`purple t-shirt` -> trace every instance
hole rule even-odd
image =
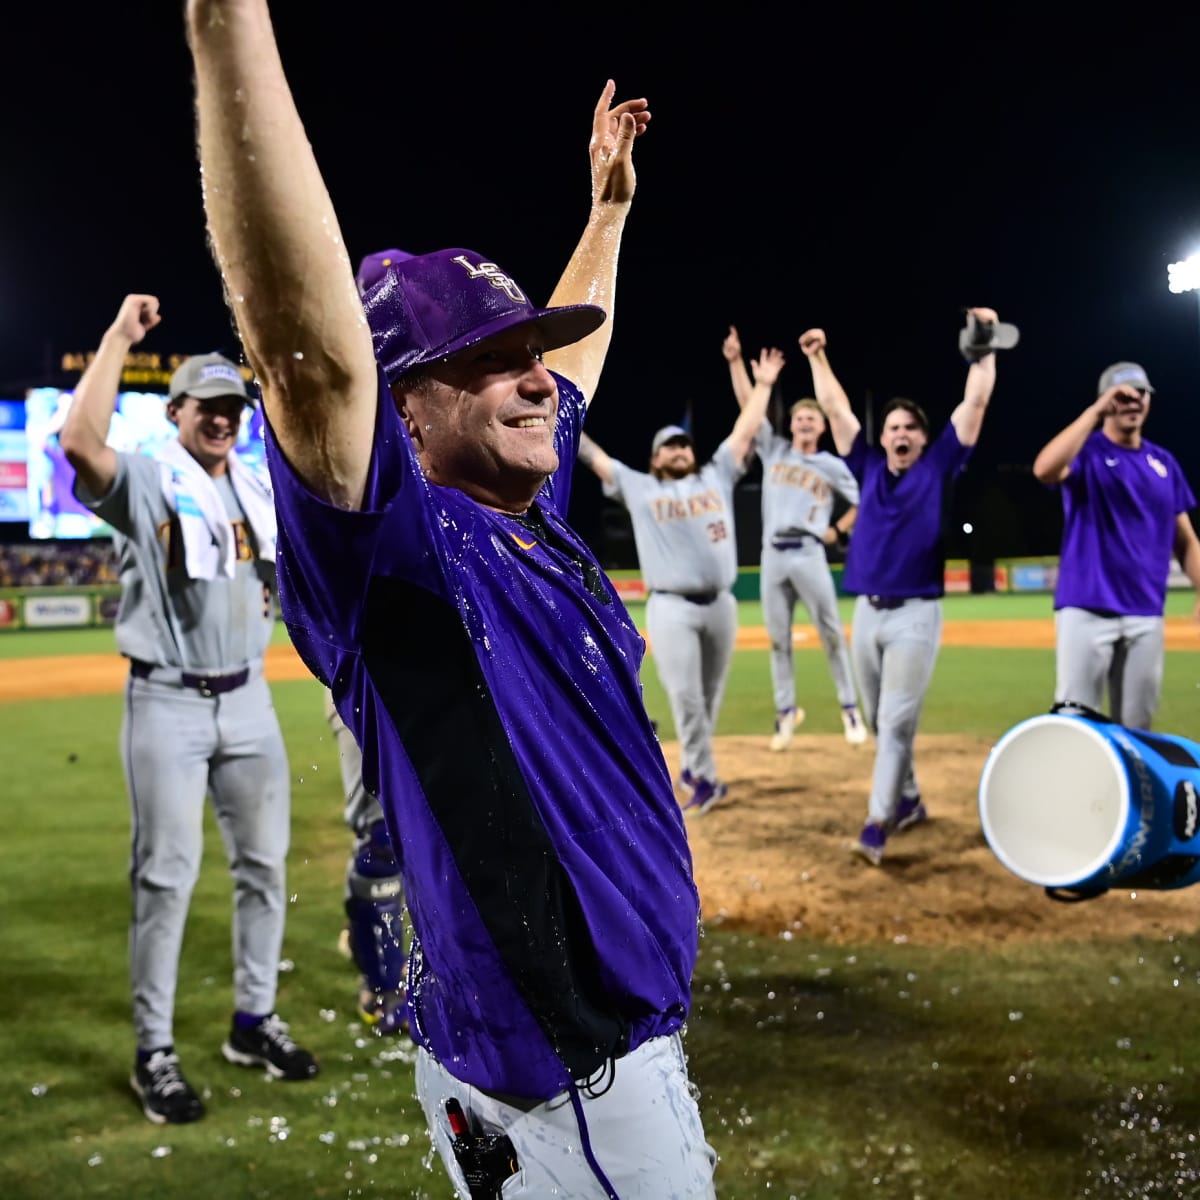
[[[413,1037],[457,1077],[478,1087],[546,1099],[644,1040],[679,1028],[688,1011],[698,932],[698,902],[686,837],[667,767],[644,706],[639,674],[645,643],[590,551],[563,521],[584,411],[578,390],[561,378],[555,438],[561,465],[536,498],[545,525],[536,529],[425,479],[406,429],[381,378],[376,433],[362,512],[344,512],[313,497],[293,473],[268,429],[268,455],[279,520],[278,567],[281,608],[296,648],[315,675],[331,688],[340,714],[362,748],[364,785],[380,798],[400,858],[414,934],[409,978]]]
[[[1176,460],[1168,451],[1144,439],[1137,449],[1119,446],[1098,429],[1090,435],[1062,484],[1064,528],[1054,608],[1079,607],[1115,614],[1162,616],[1178,515],[1192,509],[1197,502]]]
[[[938,437],[930,443],[914,464],[897,477],[888,470],[884,450],[868,446],[861,429],[845,459],[861,487],[859,507],[848,552],[843,586],[848,593],[901,597],[938,597],[944,593],[945,558],[941,533],[949,483],[964,466],[973,448],[961,443],[952,422],[948,422]]]

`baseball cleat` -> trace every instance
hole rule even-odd
[[[882,824],[869,820],[865,824],[857,840],[851,847],[852,852],[863,858],[874,867],[880,865],[882,860],[887,837],[887,833]]]
[[[237,1065],[264,1067],[268,1075],[281,1080],[305,1080],[318,1074],[319,1067],[311,1054],[297,1045],[288,1034],[288,1025],[273,1012],[257,1024],[248,1028],[240,1027],[235,1019],[231,1026],[230,1035],[222,1047],[222,1053],[226,1060]]]
[[[841,713],[845,739],[850,745],[861,745],[867,741],[867,727],[856,705],[843,706]]]
[[[775,722],[775,732],[770,742],[769,747],[771,751],[779,752],[787,748],[791,741],[795,727],[802,723],[805,718],[805,711],[801,708],[789,708],[778,713]]]
[[[683,808],[685,816],[691,816],[702,815],[724,799],[728,790],[727,785],[716,781],[710,781],[698,778],[692,798]]]
[[[898,806],[894,822],[894,831],[899,832],[925,821],[927,817],[927,812],[919,796],[913,797],[902,797]]]
[[[358,995],[357,1009],[360,1017],[378,1036],[395,1036],[407,1031],[408,1025],[407,992],[402,988],[394,991],[378,992],[367,986],[364,981]]]
[[[196,1121],[205,1115],[205,1107],[197,1094],[181,1073],[178,1056],[171,1050],[157,1050],[144,1062],[137,1062],[130,1076],[130,1085],[140,1100],[147,1119],[156,1124],[182,1124]]]
[[[689,793],[694,793],[698,781],[695,775],[688,768],[684,768],[681,773],[678,785],[679,788]]]

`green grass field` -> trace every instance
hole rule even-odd
[[[1189,930],[1168,938],[972,951],[885,944],[837,947],[796,937],[763,938],[709,927],[703,936],[686,1043],[709,1137],[721,1155],[717,1178],[720,1197],[1036,1200],[1200,1195],[1199,942]],[[316,682],[279,682],[273,689],[293,764],[294,810],[289,919],[279,1009],[323,1063],[312,1084],[278,1084],[226,1064],[218,1053],[230,1009],[229,888],[220,841],[212,829],[186,936],[177,1008],[177,1042],[190,1078],[208,1092],[209,1117],[191,1127],[159,1128],[146,1123],[126,1084],[132,1051],[126,976],[128,814],[116,749],[121,703],[116,695],[4,705],[7,832],[0,867],[0,1001],[5,1120],[0,1125],[0,1200],[87,1198],[451,1197],[451,1190],[430,1149],[412,1089],[409,1049],[371,1037],[351,1016],[355,974],[336,949],[348,833],[340,822],[340,781]],[[1051,651],[942,649],[922,729],[999,735],[1013,723],[1048,707],[1054,672]],[[772,716],[765,651],[744,651],[736,659],[721,720],[722,733],[767,733]],[[1200,653],[1169,654],[1160,728],[1200,737]],[[2,635],[0,657],[112,651],[111,632]],[[948,599],[948,616],[1045,616],[1048,597]],[[828,677],[819,651],[797,655],[801,692],[829,693]],[[669,718],[651,665],[646,672],[647,705],[669,736]],[[814,703],[806,730],[835,732],[838,714]]]

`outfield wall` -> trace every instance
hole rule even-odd
[[[0,631],[31,628],[77,628],[111,626],[115,620],[121,589],[116,585],[83,585],[54,587],[0,588]],[[1057,557],[999,559],[983,577],[990,587],[979,587],[980,571],[966,560],[948,560],[945,569],[945,590],[947,594],[971,593],[974,576],[975,590],[1002,593],[1052,593],[1057,581],[1058,561]],[[643,601],[647,593],[640,573],[635,570],[615,570],[608,573],[622,598],[628,601]],[[760,601],[760,580],[758,567],[740,568],[733,592],[739,601]],[[1168,583],[1169,588],[1191,588],[1190,582],[1174,561]],[[830,565],[838,595],[845,595],[842,585],[844,563]]]

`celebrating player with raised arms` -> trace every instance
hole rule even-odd
[[[78,386],[60,438],[75,471],[78,499],[115,527],[122,595],[116,623],[116,646],[131,661],[120,747],[132,809],[130,971],[137,1050],[130,1083],[154,1123],[187,1123],[205,1115],[203,1101],[184,1075],[174,1044],[176,981],[186,919],[202,856],[204,802],[210,793],[234,876],[234,1018],[222,1052],[230,1062],[266,1068],[274,1077],[301,1081],[318,1073],[312,1056],[294,1043],[274,1009],[286,907],[285,860],[290,834],[290,787],[285,747],[263,670],[263,656],[275,626],[275,517],[268,485],[232,453],[249,396],[238,365],[215,353],[188,358],[171,377],[166,413],[179,432],[155,456],[117,452],[106,443],[125,357],[161,320],[157,296],[127,295]]]
[[[876,866],[881,862],[888,836],[919,823],[927,816],[914,773],[913,748],[921,709],[940,647],[945,560],[942,545],[943,513],[952,479],[962,470],[979,436],[996,379],[995,350],[1015,343],[1016,328],[999,324],[994,309],[975,308],[968,311],[968,337],[959,340],[969,363],[963,396],[941,433],[932,440],[925,411],[910,399],[896,398],[885,405],[879,447],[868,446],[860,423],[828,360],[824,330],[811,328],[798,339],[811,367],[816,397],[828,418],[836,447],[860,483],[861,501],[844,577],[845,590],[857,596],[851,630],[851,652],[867,718],[876,733],[876,753],[867,819],[852,849]]]
[[[609,1197],[713,1196],[714,1154],[706,1142],[680,1045],[697,946],[698,900],[682,818],[640,691],[643,641],[591,552],[563,520],[586,402],[594,392],[609,342],[618,248],[634,191],[633,143],[651,115],[644,99],[614,104],[611,80],[596,105],[591,134],[592,202],[588,224],[547,309],[533,304],[514,278],[486,255],[459,247],[394,261],[360,299],[334,211],[285,80],[265,0],[188,0],[188,32],[196,69],[199,140],[210,234],[246,351],[262,385],[279,522],[280,592],[284,615],[301,656],[327,687],[362,752],[364,786],[379,797],[400,866],[412,927],[409,1002],[419,1100],[458,1195]],[[421,202],[423,175],[385,201]],[[403,164],[402,130],[389,162]],[[396,68],[397,103],[403,102],[404,72]],[[480,172],[481,203],[492,179]]]
[[[648,473],[635,470],[609,456],[585,434],[578,454],[602,482],[605,494],[620,501],[630,513],[641,572],[648,592],[646,619],[652,655],[670,705],[681,754],[680,784],[689,794],[684,811],[701,816],[726,796],[727,787],[717,776],[713,746],[715,728],[736,641],[738,607],[731,589],[738,575],[733,492],[744,472],[755,434],[764,417],[769,395],[783,362],[782,352],[765,350],[754,365],[755,379],[745,408],[709,463],[698,469],[691,435],[680,426],[666,426],[653,435]]]
[[[762,500],[762,541],[760,581],[764,620],[771,643],[770,665],[776,714],[770,749],[781,752],[790,744],[795,727],[804,720],[805,710],[797,706],[793,654],[793,616],[797,602],[803,604],[818,633],[834,684],[846,740],[854,746],[866,742],[867,730],[860,712],[835,587],[824,547],[846,544],[857,513],[860,487],[844,461],[819,447],[827,422],[816,399],[804,396],[789,407],[789,438],[778,436],[765,416],[755,435],[755,448],[763,463]],[[746,406],[752,391],[736,327],[731,326],[722,346],[739,406]],[[837,496],[847,507],[835,524],[832,517]]]

